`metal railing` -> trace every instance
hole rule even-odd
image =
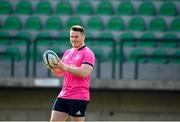
[[[123,63],[125,62],[124,59],[124,48],[126,47],[125,43],[129,42],[133,43],[134,48],[136,46],[137,46],[143,42],[153,42],[155,43],[154,47],[158,47],[160,43],[167,43],[175,42],[176,44],[175,48],[178,47],[180,47],[180,40],[178,39],[122,39],[121,41],[120,39],[119,46],[120,47],[119,50],[120,54],[119,59],[120,57],[119,68],[119,77],[120,79],[123,78]],[[60,40],[69,40],[69,37],[38,37],[33,40],[33,60],[33,69],[32,73],[33,77],[36,77],[36,69],[37,47],[38,49],[37,45],[38,41],[42,39],[48,40],[52,40],[51,41],[52,44],[57,41]],[[29,75],[29,66],[30,58],[29,60],[30,52],[30,42],[29,38],[24,37],[12,36],[0,36],[1,39],[8,39],[11,43],[12,39],[13,41],[20,40],[25,40],[26,42],[26,58],[25,63],[26,61],[25,72],[26,70],[25,76],[28,77]],[[92,45],[93,47],[93,43],[97,41],[101,41],[102,43],[108,41],[112,42],[112,75],[111,73],[112,79],[115,79],[115,74],[116,68],[115,63],[116,65],[116,48],[117,44],[115,40],[114,39],[102,38],[88,38],[85,40],[92,40]],[[101,60],[97,58],[97,75],[96,73],[97,78],[101,78],[101,65],[102,61]],[[48,73],[48,76],[50,76],[50,73]],[[99,47],[102,45],[98,45]],[[136,76],[135,78],[137,78]]]
[[[25,76],[28,77],[29,75],[29,62],[30,48],[30,39],[26,37],[14,36],[0,36],[1,39],[8,39],[9,40],[9,44],[11,44],[12,41],[25,40],[26,42],[26,58],[25,62],[26,64],[25,69],[26,73],[25,71]]]
[[[134,79],[137,80],[138,78],[139,72],[138,68],[139,70],[139,65],[140,61],[139,63],[140,60],[145,58],[145,59],[147,62],[148,64],[148,59],[157,58],[162,58],[167,59],[167,63],[166,61],[167,64],[170,63],[170,59],[180,59],[180,55],[159,55],[161,54],[157,55],[151,55],[153,54],[149,55],[151,54],[147,55],[138,55],[135,60],[135,66],[134,71],[135,69],[134,74]]]
[[[119,72],[119,78],[122,79],[123,77],[123,71],[124,55],[124,48],[126,47],[125,44],[125,43],[129,42],[133,43],[133,45],[134,47],[140,44],[140,43],[149,42],[153,42],[155,43],[154,47],[158,47],[160,44],[161,43],[172,43],[172,42],[176,43],[176,47],[180,47],[180,39],[155,39],[157,38],[153,39],[138,39],[131,38],[127,39],[124,39],[120,40],[119,47],[120,54],[119,59],[120,57]]]

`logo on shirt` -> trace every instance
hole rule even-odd
[[[79,60],[80,56],[78,54],[75,58],[75,60]]]
[[[81,112],[79,111],[75,113],[77,114],[75,115],[81,115]]]

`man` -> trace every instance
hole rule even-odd
[[[85,119],[85,114],[88,102],[89,102],[90,98],[89,88],[90,84],[90,76],[94,66],[95,60],[95,56],[93,52],[86,46],[84,40],[85,40],[84,29],[82,26],[76,25],[71,27],[70,32],[70,40],[72,47],[73,48],[66,50],[61,61],[60,59],[58,63],[54,63],[55,65],[51,70],[56,76],[61,77],[59,76],[64,76],[64,78],[63,87],[56,100],[53,107],[51,115],[51,121],[63,121],[67,120],[69,114],[72,121],[84,121]]]

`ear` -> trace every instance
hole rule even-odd
[[[85,41],[86,36],[84,35],[83,37]]]

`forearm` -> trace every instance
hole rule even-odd
[[[70,73],[79,77],[87,77],[85,76],[89,75],[85,68],[81,67],[76,67],[65,65],[65,69],[64,70]]]
[[[57,68],[65,72],[68,72],[79,77],[86,77],[91,74],[91,73],[93,69],[93,67],[87,64],[83,64],[79,67],[77,67],[65,64],[63,61],[59,61],[61,62],[55,63],[55,68]]]
[[[57,68],[52,68],[51,70],[54,75],[58,77],[60,77],[64,75],[64,71],[61,70]]]

